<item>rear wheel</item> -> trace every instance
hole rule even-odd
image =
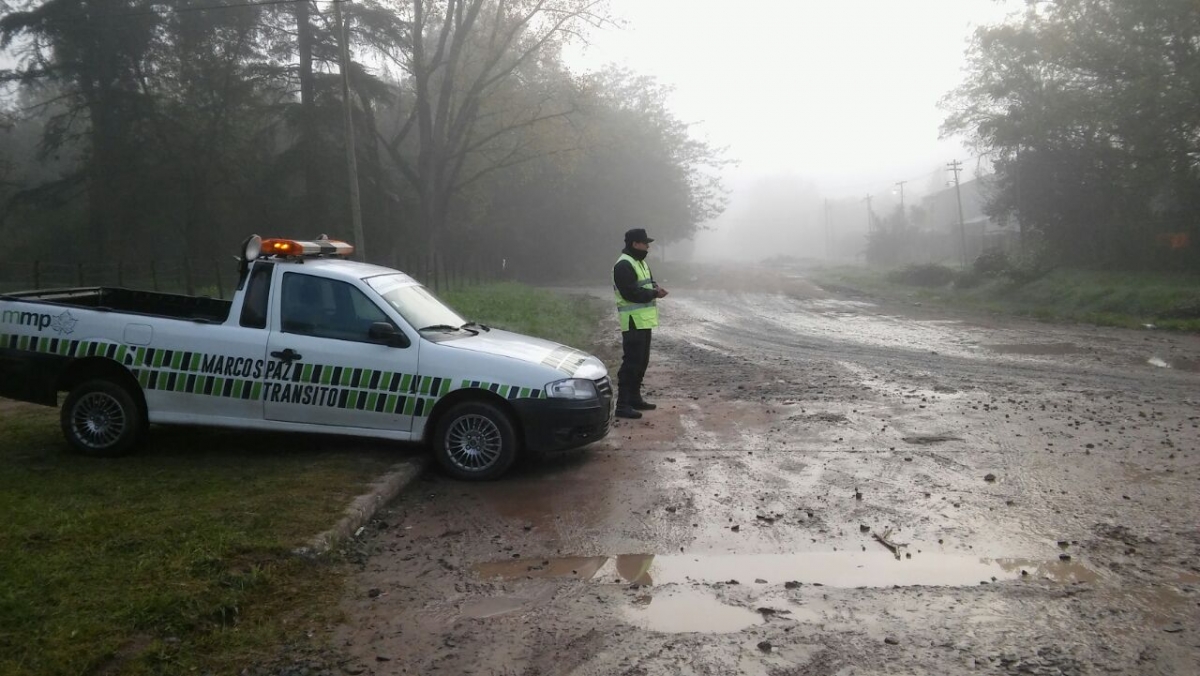
[[[136,449],[143,439],[146,426],[145,418],[133,395],[123,386],[106,379],[94,379],[82,383],[71,390],[64,402],[60,417],[61,427],[68,442],[75,450],[85,455],[101,457],[114,457],[127,454]]]
[[[513,425],[507,414],[491,403],[483,402],[464,402],[454,406],[443,415],[438,422],[433,441],[433,451],[437,460],[445,471],[456,478],[466,480],[489,480],[498,478],[506,472],[518,457],[517,436]]]

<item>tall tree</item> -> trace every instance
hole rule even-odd
[[[978,30],[969,53],[968,80],[945,100],[951,111],[943,129],[949,133],[967,133],[994,162],[1000,178],[992,213],[1015,216],[1045,243],[1051,253],[1065,262],[1096,265],[1154,266],[1169,262],[1200,267],[1200,117],[1194,92],[1200,91],[1200,14],[1193,0],[1054,0],[1030,0],[1023,15],[1005,24]]]
[[[49,122],[45,143],[49,152],[65,146],[81,134],[85,137],[85,163],[79,175],[66,181],[86,180],[90,249],[98,258],[110,253],[121,243],[121,225],[134,217],[135,186],[128,176],[139,167],[138,147],[146,110],[140,79],[152,69],[146,60],[156,36],[159,17],[148,0],[50,0],[32,9],[11,13],[0,19],[0,46],[7,47],[19,40],[19,67],[5,73],[5,79],[31,84],[46,83],[62,93],[68,107]]]

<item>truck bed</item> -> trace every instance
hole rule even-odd
[[[64,306],[84,308],[96,310],[139,314],[212,323],[223,323],[227,318],[231,305],[230,301],[218,299],[111,287],[84,287],[75,288],[17,292],[0,295],[0,299],[10,299],[28,302],[41,302]]]

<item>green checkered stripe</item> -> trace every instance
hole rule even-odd
[[[448,378],[360,368],[353,368],[316,364],[302,364],[292,370],[290,378],[286,381],[298,384],[340,388],[336,407],[390,414],[397,414],[427,417],[437,400],[449,393],[452,388],[452,381]]]
[[[471,388],[484,389],[497,394],[506,399],[531,398],[543,398],[546,396],[544,391],[540,389],[512,386],[496,383],[481,381],[473,381],[463,379],[460,384],[460,389]]]
[[[265,383],[260,379],[201,373],[205,359],[212,356],[197,352],[141,347],[129,347],[121,361],[145,390],[221,397],[257,401],[263,398]]]
[[[100,356],[122,360],[128,351],[128,347],[106,342],[73,340],[55,337],[11,334],[0,334],[0,347],[16,350],[68,357]]]
[[[197,373],[206,359],[212,359],[217,355],[147,348],[130,348],[126,363],[145,389],[256,400],[267,400],[372,412],[423,417],[428,415],[436,401],[451,390],[451,379],[362,368],[352,368],[325,364],[299,363],[283,378],[260,379]],[[306,402],[293,392],[307,390],[311,399]]]
[[[112,359],[126,366],[144,390],[160,391],[261,401],[268,397],[268,388],[283,387],[337,388],[335,408],[426,417],[439,399],[454,389],[451,378],[307,363],[294,367],[285,379],[263,379],[200,373],[203,363],[221,356],[196,352],[121,345],[109,342],[86,341],[0,333],[0,347],[72,358],[97,356]],[[507,399],[545,397],[543,390],[482,381],[460,380],[460,388],[470,387],[488,390]],[[329,393],[321,389],[322,402]],[[317,390],[309,390],[313,397],[317,396]]]

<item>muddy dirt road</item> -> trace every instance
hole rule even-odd
[[[640,421],[620,421],[607,439],[585,451],[529,467],[498,483],[472,486],[431,475],[379,515],[360,544],[361,565],[343,601],[350,620],[335,635],[348,674],[666,675],[671,674],[1196,674],[1200,665],[1200,337],[1155,332],[1055,326],[1008,319],[970,317],[831,294],[795,277],[728,290],[676,289],[663,304],[664,327],[657,331],[647,395],[660,406]]]

